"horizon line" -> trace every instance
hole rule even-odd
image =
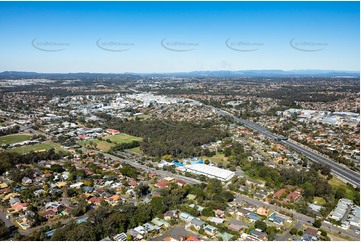
[[[23,72],[24,73],[48,74],[78,74],[82,73],[95,74],[175,74],[182,73],[203,72],[219,72],[223,71],[227,72],[258,71],[271,71],[292,72],[302,71],[317,72],[356,72],[360,74],[360,70],[348,70],[336,69],[332,70],[328,69],[294,69],[290,70],[280,69],[246,69],[240,70],[219,69],[217,70],[202,70],[180,71],[158,72],[130,72],[132,71],[124,72],[92,72],[88,71],[68,72],[52,72],[32,71],[28,71],[6,70],[0,71],[0,73],[10,72],[19,73]]]

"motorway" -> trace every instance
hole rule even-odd
[[[283,145],[296,151],[313,161],[321,164],[325,164],[330,166],[333,174],[338,177],[356,187],[360,187],[360,174],[359,174],[332,160],[322,156],[318,154],[314,151],[287,140],[282,140]],[[268,137],[276,140],[279,136],[275,134],[270,132],[269,130],[262,126],[252,122],[239,118],[232,114],[223,110],[217,108],[213,108],[215,112],[221,115],[231,117],[236,121],[240,123],[246,127],[250,128]]]

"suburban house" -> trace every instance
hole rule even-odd
[[[113,240],[116,241],[126,241],[127,239],[127,235],[124,233],[120,233],[122,234],[118,234],[113,237]]]
[[[198,230],[204,226],[205,224],[206,223],[201,220],[197,218],[194,218],[190,221],[191,225],[192,225]]]
[[[236,215],[240,217],[244,217],[248,215],[250,212],[250,211],[243,208],[239,209],[236,213]]]
[[[31,179],[28,177],[23,177],[22,180],[22,184],[27,185],[32,184],[32,179]]]
[[[218,230],[219,229],[215,227],[210,225],[206,225],[204,228],[205,232],[210,235],[212,236],[216,235],[215,234]]]
[[[263,241],[267,240],[267,233],[265,232],[260,231],[256,229],[253,233],[252,235],[258,238]]]
[[[169,186],[169,182],[164,180],[162,180],[158,182],[154,185],[157,187],[161,189],[168,188]]]
[[[255,212],[250,212],[247,216],[247,217],[251,222],[255,222],[261,220],[261,217],[254,213]]]
[[[216,216],[220,218],[224,218],[225,216],[225,212],[219,209],[218,209],[214,211]]]
[[[302,190],[300,189],[296,189],[295,191],[291,192],[286,196],[285,201],[288,202],[296,202],[302,195]]]
[[[164,215],[164,219],[167,220],[175,219],[177,218],[177,214],[176,210],[168,210]]]
[[[159,218],[154,218],[151,222],[156,225],[160,227],[164,227],[166,228],[170,227],[170,224],[164,220]]]
[[[259,207],[256,211],[257,214],[262,216],[266,216],[267,218],[268,214],[269,216],[270,210],[262,207]]]
[[[216,224],[222,224],[224,221],[224,219],[218,218],[216,217],[212,217],[208,219],[210,221]]]
[[[287,190],[283,188],[279,190],[275,193],[274,192],[273,198],[280,199],[282,196],[286,191]]]
[[[183,212],[182,211],[179,215],[179,218],[185,221],[189,222],[194,219],[194,216],[191,215],[187,213]]]
[[[269,216],[268,220],[281,226],[283,226],[285,219],[279,216],[275,213],[273,213]]]

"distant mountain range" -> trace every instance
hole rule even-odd
[[[159,73],[139,74],[137,75],[146,76],[157,76],[164,77],[168,76],[168,77],[172,76],[177,77],[271,77],[304,76],[315,76],[336,77],[334,76],[346,77],[350,76],[355,77],[359,77],[361,72],[353,71],[342,71],[320,70],[294,70],[290,71],[276,70],[251,70],[235,71],[221,70],[219,71],[198,71],[188,72],[166,73]]]
[[[192,77],[207,78],[246,77],[360,77],[360,71],[343,71],[321,70],[294,70],[290,71],[276,70],[250,70],[236,71],[220,70],[218,71],[198,71],[186,72],[164,73],[93,73],[46,73],[28,72],[6,71],[0,73],[0,78],[43,78],[66,79],[95,78],[122,78],[126,77],[130,78],[153,77],[181,77],[190,78]]]

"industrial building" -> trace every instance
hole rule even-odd
[[[331,218],[337,220],[335,221],[339,221],[343,219],[346,214],[350,209],[353,203],[352,201],[348,199],[343,198],[341,199],[340,199],[335,209],[331,212],[330,217]]]
[[[211,178],[215,178],[224,182],[227,181],[229,181],[235,174],[235,172],[213,166],[211,166],[203,164],[196,164],[192,165],[185,165],[184,168],[189,172],[201,175],[204,175]]]

